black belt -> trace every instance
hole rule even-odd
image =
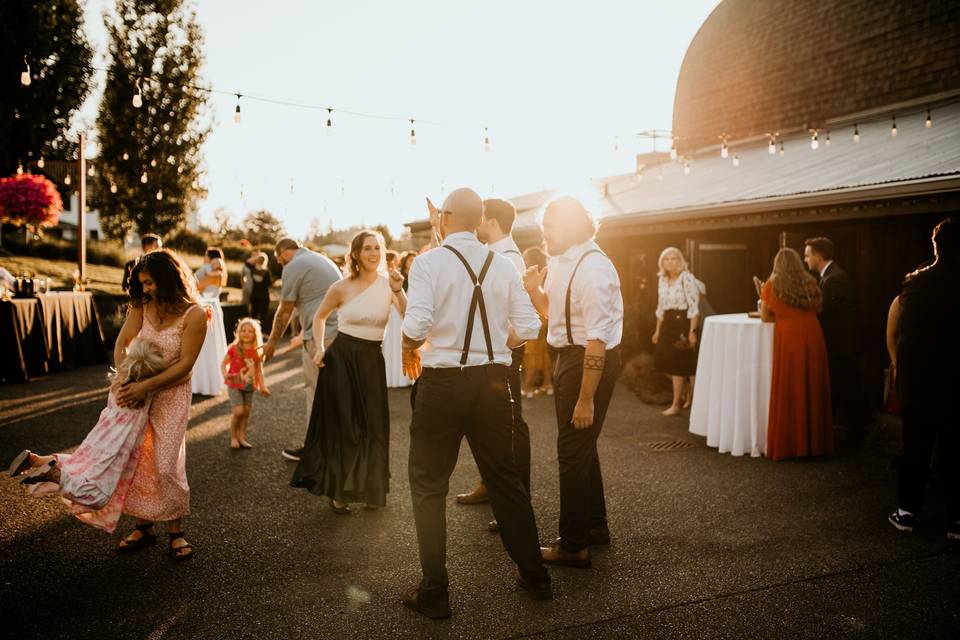
[[[421,376],[425,378],[432,377],[459,377],[485,371],[490,372],[501,372],[505,374],[509,372],[509,366],[497,363],[486,363],[480,365],[461,367],[425,367],[422,372]]]

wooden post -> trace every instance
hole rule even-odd
[[[86,160],[85,155],[86,135],[81,132],[79,136],[78,169],[78,192],[77,253],[79,280],[79,291],[85,290],[86,236],[85,222],[86,206]]]

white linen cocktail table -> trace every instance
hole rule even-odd
[[[718,448],[719,452],[739,456],[747,454],[757,458],[765,453],[772,370],[774,325],[743,314],[713,315],[706,319],[702,331],[695,390],[690,419],[690,432],[707,438],[707,446]]]

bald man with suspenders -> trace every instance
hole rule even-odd
[[[479,226],[484,205],[478,195],[470,189],[457,189],[446,199],[439,213],[443,245],[416,258],[409,276],[408,304],[403,324],[403,356],[405,373],[415,380],[409,461],[409,476],[423,577],[418,585],[403,594],[403,605],[432,619],[450,617],[446,560],[446,498],[462,440],[466,436],[488,488],[494,514],[500,524],[502,543],[519,570],[518,585],[538,601],[552,598],[550,579],[541,559],[538,534],[530,495],[513,461],[513,419],[508,381],[512,347],[537,336],[541,322],[513,265],[478,241],[474,231]]]

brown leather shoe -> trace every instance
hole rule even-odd
[[[419,601],[419,592],[418,587],[413,587],[402,594],[401,600],[404,606],[431,619],[445,619],[451,617],[451,611],[448,605],[434,606],[428,606],[422,605]]]
[[[488,524],[488,531],[492,533],[499,533],[500,529],[497,520],[493,519]]]
[[[471,493],[460,494],[456,496],[456,502],[459,504],[468,505],[481,504],[489,501],[487,489],[484,483],[480,482],[476,488]]]
[[[542,561],[546,564],[558,566],[567,566],[577,568],[588,568],[592,567],[590,548],[586,547],[578,551],[573,553],[565,551],[559,543],[554,543],[552,546],[540,548]]]

